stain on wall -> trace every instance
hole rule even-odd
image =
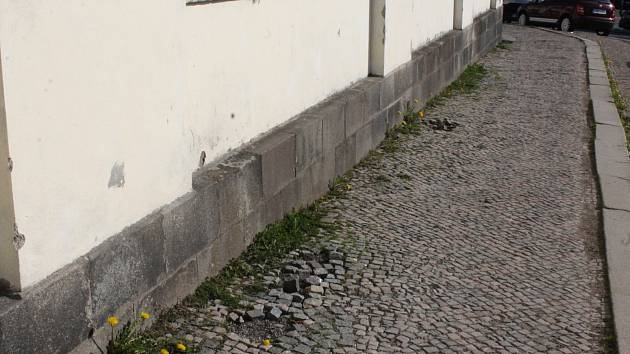
[[[113,166],[111,170],[110,178],[108,184],[108,188],[120,188],[124,187],[125,182],[124,167],[124,162],[116,161]]]

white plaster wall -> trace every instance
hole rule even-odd
[[[453,29],[454,0],[431,1],[427,0],[386,0],[386,8],[384,62],[384,74],[386,75],[411,59],[411,53],[422,45],[448,31]]]
[[[412,1],[412,19],[414,24],[414,28],[412,32],[412,46],[414,50],[447,32],[453,29],[454,11],[454,0],[442,0],[438,1],[422,0]]]
[[[473,3],[472,9],[473,13],[473,18],[474,18],[482,14],[490,9],[492,0],[471,0]]]
[[[188,7],[180,0],[0,0],[0,36],[10,148],[14,162],[13,181],[17,223],[27,242],[20,252],[21,273],[24,285],[30,285],[82,255],[112,235],[191,189],[191,172],[196,168],[201,150],[207,151],[209,161],[249,140],[368,74],[368,0],[307,0],[239,1]],[[124,163],[125,185],[121,188],[107,188],[111,170],[116,162]]]

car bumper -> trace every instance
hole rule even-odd
[[[588,16],[581,16],[574,21],[576,27],[584,28],[599,31],[612,31],[614,24],[614,20],[609,18],[596,17]]]

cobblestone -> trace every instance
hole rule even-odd
[[[426,111],[429,119],[459,123],[456,130],[426,129],[422,134],[403,136],[398,151],[356,169],[350,182],[352,187],[327,218],[337,223],[339,240],[326,245],[328,257],[321,258],[313,248],[292,253],[286,264],[267,283],[276,287],[250,300],[260,313],[281,309],[277,302],[286,300],[284,311],[275,311],[274,321],[262,320],[231,324],[229,335],[222,327],[189,329],[205,340],[200,346],[202,353],[242,352],[305,353],[521,353],[526,352],[599,353],[609,317],[603,264],[598,235],[597,193],[591,169],[585,58],[581,41],[533,29],[508,26],[504,30],[516,40],[508,50],[499,49],[480,61],[491,72],[477,92],[451,98],[445,104]],[[261,346],[260,332],[272,337],[271,349]],[[274,278],[289,274],[292,282],[283,284]],[[229,313],[218,304],[214,311]]]

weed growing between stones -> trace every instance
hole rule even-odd
[[[121,329],[117,332],[115,330],[119,323],[118,317],[114,316],[108,317],[107,322],[111,329],[111,336],[106,348],[106,353],[113,354],[148,353],[147,348],[151,348],[155,351],[159,350],[160,354],[180,353],[187,352],[188,348],[182,343],[173,339],[167,342],[160,343],[159,348],[155,348],[157,344],[150,338],[145,336],[141,331],[142,327],[146,326],[145,322],[151,317],[147,312],[140,312],[137,319],[135,318],[126,322]],[[99,345],[95,342],[98,349],[101,353],[105,353]]]
[[[475,63],[467,67],[457,80],[452,83],[447,87],[437,96],[429,100],[426,105],[428,109],[445,103],[446,100],[458,94],[469,94],[476,90],[488,73],[488,71],[483,64]]]
[[[630,152],[630,117],[625,115],[625,113],[628,109],[628,105],[621,93],[619,86],[617,82],[614,77],[613,73],[611,69],[611,59],[604,55],[604,59],[611,88],[614,102],[618,110],[624,130],[626,134],[626,142],[628,151]]]
[[[387,153],[393,153],[399,150],[399,139],[401,135],[415,135],[420,134],[423,130],[424,125],[434,130],[442,130],[449,131],[455,128],[459,124],[446,120],[440,121],[429,119],[425,119],[425,111],[417,109],[418,99],[412,103],[408,103],[405,110],[398,113],[403,117],[403,121],[398,125],[387,131],[386,136],[379,149]],[[478,89],[483,79],[488,75],[489,71],[481,63],[475,63],[466,68],[459,78],[447,87],[437,96],[429,100],[425,106],[427,110],[446,103],[447,100],[458,94],[469,94]]]
[[[511,47],[512,43],[508,41],[500,41],[502,42],[498,43],[495,49],[507,50],[511,49]]]

